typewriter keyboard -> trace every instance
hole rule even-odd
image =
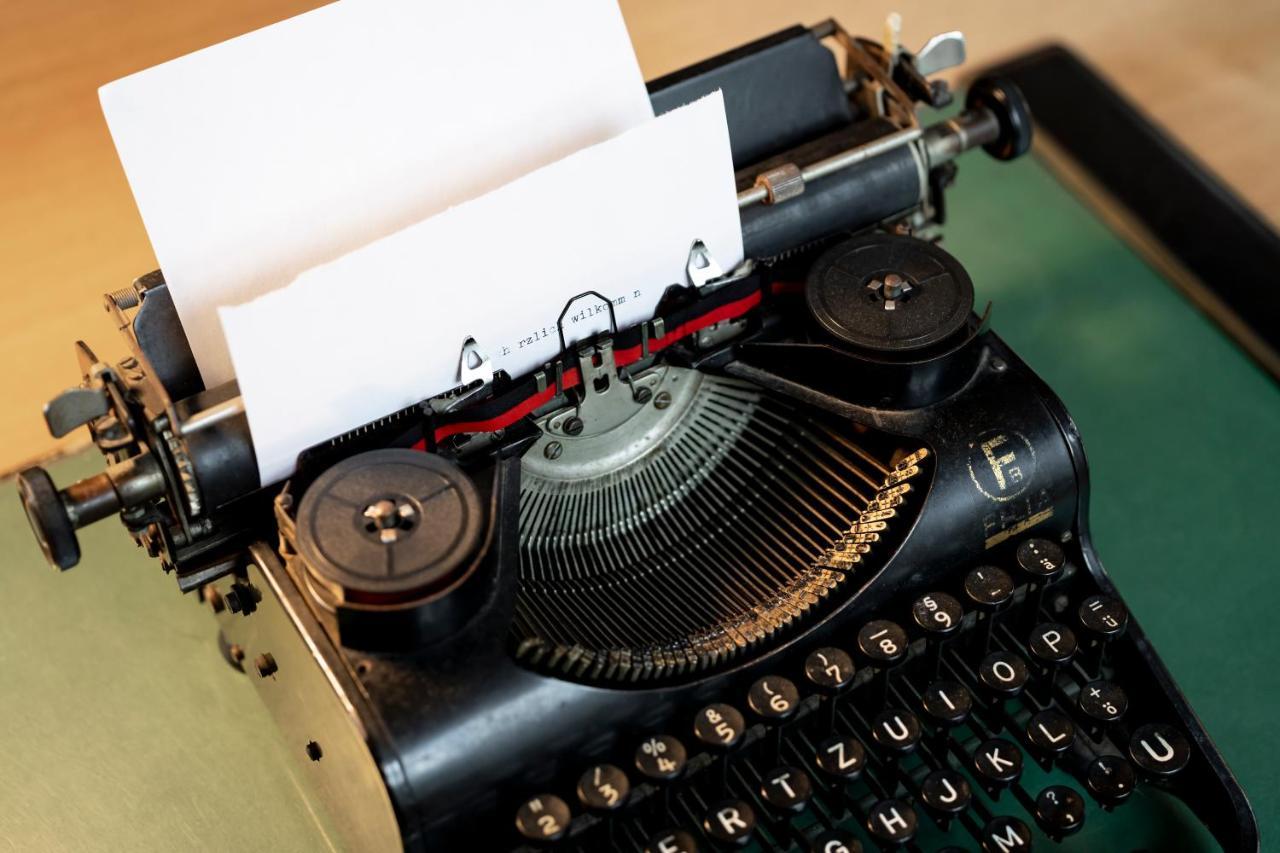
[[[1148,701],[1125,667],[1137,657],[1120,653],[1130,621],[1124,603],[1102,592],[1056,541],[1032,538],[1019,543],[993,564],[968,567],[938,586],[894,600],[820,644],[803,647],[742,689],[677,716],[668,730],[637,734],[611,761],[582,767],[554,790],[532,791],[514,810],[515,846],[530,849],[650,851],[660,853],[729,849],[772,851],[981,850],[999,853],[1037,849],[1159,849],[1185,807],[1165,792],[1193,758],[1188,739],[1155,699]],[[1158,827],[1145,842],[1133,834],[1138,824]],[[1207,835],[1181,840],[1196,849]]]

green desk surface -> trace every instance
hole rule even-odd
[[[969,268],[981,299],[994,301],[993,327],[1062,395],[1084,434],[1093,476],[1093,531],[1107,568],[1252,798],[1265,839],[1280,831],[1280,783],[1274,717],[1280,694],[1280,669],[1272,660],[1280,633],[1280,593],[1275,544],[1280,476],[1280,390],[1032,159],[1002,165],[974,155],[965,158],[950,204],[948,246]],[[296,791],[284,745],[247,680],[225,665],[215,649],[213,619],[132,545],[117,524],[103,523],[83,532],[84,563],[61,577],[46,568],[30,536],[10,483],[0,488],[0,546],[8,557],[0,582],[0,850],[324,850],[324,841]],[[97,456],[81,455],[52,466],[61,484],[98,469]]]

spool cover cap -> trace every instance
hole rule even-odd
[[[298,548],[313,572],[345,589],[380,596],[409,595],[446,583],[462,568],[480,543],[483,525],[482,505],[472,481],[456,464],[434,454],[399,448],[372,451],[347,458],[321,474],[304,494],[297,514]]]
[[[845,240],[823,254],[812,266],[806,283],[806,297],[811,314],[826,331],[845,343],[875,351],[892,352],[919,350],[941,342],[962,328],[972,311],[974,298],[972,280],[957,260],[935,244],[912,237],[879,233]]]

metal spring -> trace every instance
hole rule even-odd
[[[132,284],[109,292],[106,297],[120,310],[126,310],[137,306],[140,301],[139,295],[137,290]]]

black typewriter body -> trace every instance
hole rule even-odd
[[[1257,830],[1245,796],[1108,577],[1088,535],[1089,479],[1081,438],[1062,403],[975,312],[967,273],[936,244],[951,158],[929,160],[909,144],[872,152],[789,196],[790,163],[817,163],[905,130],[888,98],[941,105],[946,91],[925,81],[929,51],[885,65],[885,50],[826,25],[785,31],[650,85],[658,112],[722,87],[742,191],[759,187],[770,202],[742,209],[749,264],[701,288],[672,288],[653,323],[576,343],[537,376],[497,382],[468,406],[417,406],[305,454],[284,488],[246,488],[245,459],[253,460],[241,414],[210,420],[175,460],[173,423],[215,410],[235,389],[202,390],[163,283],[149,282],[131,327],[139,370],[177,399],[148,424],[140,377],[104,413],[77,397],[118,475],[110,486],[123,508],[76,485],[50,498],[41,472],[23,474],[24,502],[55,563],[63,530],[115,512],[216,615],[222,652],[254,682],[299,760],[299,774],[333,836],[354,849],[770,850],[974,849],[1010,851],[1085,842],[1075,849],[1158,847],[1170,836],[1129,837],[1125,814],[1142,810],[1156,826],[1198,826],[1224,850],[1258,850]],[[935,150],[985,126],[980,143],[1002,158],[1023,153],[1030,127],[1012,92],[990,82]],[[872,64],[841,77],[821,39],[835,36]],[[129,506],[120,465],[150,475],[151,501]],[[183,470],[196,479],[205,514],[178,511]]]

